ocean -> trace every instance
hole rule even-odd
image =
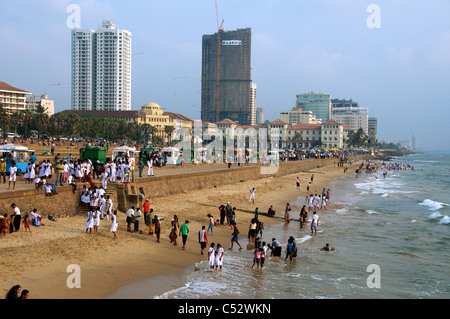
[[[441,299],[450,297],[450,198],[450,154],[425,153],[395,158],[391,162],[409,164],[415,169],[389,171],[385,178],[381,170],[374,173],[363,173],[340,178],[329,185],[333,207],[318,212],[319,218],[318,235],[312,235],[308,224],[300,229],[298,220],[299,212],[291,212],[292,223],[267,225],[264,230],[262,240],[269,243],[274,237],[283,244],[283,257],[267,257],[264,270],[251,268],[253,255],[251,250],[226,250],[231,243],[223,243],[225,253],[222,271],[210,271],[206,260],[195,265],[197,270],[188,275],[186,283],[155,297],[159,299],[423,299]],[[298,255],[293,261],[285,260],[284,249],[290,235],[297,239]],[[305,205],[305,197],[298,197],[296,207]],[[335,251],[320,251],[327,242]],[[241,238],[240,242],[245,247],[248,242],[247,238]]]

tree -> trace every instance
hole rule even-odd
[[[165,126],[164,129],[165,134],[167,135],[168,141],[169,142],[171,142],[172,138],[172,133],[174,132],[175,128],[172,126]]]
[[[20,113],[21,123],[25,128],[25,132],[24,136],[26,140],[28,137],[27,133],[28,129],[28,126],[31,122],[33,118],[33,115],[30,110],[22,110]]]
[[[349,146],[361,147],[367,143],[368,137],[364,132],[362,128],[359,128],[356,132],[352,130],[350,130],[348,134],[347,139],[345,139],[345,143]]]
[[[51,123],[55,126],[56,132],[58,137],[60,137],[62,128],[63,128],[66,120],[65,116],[61,113],[56,113],[50,117],[50,123]]]
[[[0,120],[2,124],[3,134],[4,139],[8,138],[7,137],[7,131],[8,125],[10,118],[10,116],[4,108],[2,103],[0,106]]]

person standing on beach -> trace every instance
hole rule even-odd
[[[289,213],[291,210],[290,204],[288,203],[287,202],[285,209],[285,222],[289,223],[290,221]]]
[[[8,190],[10,189],[11,183],[12,181],[13,183],[13,189],[15,189],[16,178],[17,174],[17,168],[15,163],[13,161],[12,165],[9,170],[9,185]]]
[[[296,179],[297,190],[298,189],[300,189],[300,180],[298,176]]]
[[[0,224],[0,233],[3,237],[4,236],[6,235],[8,231],[9,225],[8,215],[5,213],[3,216],[3,217]]]
[[[154,225],[155,229],[156,240],[159,244],[160,243],[160,239],[161,225],[161,219],[156,215],[155,215],[152,221]]]
[[[239,231],[235,222],[232,226],[233,226],[233,230],[231,242],[231,247],[228,249],[231,250],[233,249],[233,244],[235,243],[240,247],[239,250],[242,250],[242,247],[238,241],[238,237]]]
[[[205,254],[203,252],[206,247],[207,239],[207,233],[205,229],[206,229],[206,226],[203,225],[201,230],[198,233],[198,238],[200,245],[201,251],[201,255]]]
[[[256,247],[254,250],[254,254],[253,263],[251,268],[252,268],[256,265],[255,264],[257,265],[257,269],[259,268],[261,260],[261,254],[260,247]]]
[[[30,224],[30,219],[28,214],[27,213],[24,217],[24,222],[23,220],[25,231],[27,231],[31,233]]]
[[[139,232],[139,221],[141,216],[141,212],[139,208],[137,208],[135,213],[134,224],[134,232],[137,233]]]
[[[209,214],[207,215],[209,219],[209,225],[207,230],[207,234],[210,230],[211,232],[211,236],[213,236],[214,220],[213,216]]]
[[[300,229],[302,229],[305,221],[307,211],[306,213],[306,207],[307,206],[303,205],[302,209],[301,209],[299,221],[300,221]]]
[[[114,211],[113,215],[112,213],[112,220],[111,231],[114,235],[114,240],[118,238],[117,234],[116,234],[118,226],[117,213],[117,211]]]
[[[215,244],[213,243],[212,242],[208,251],[208,260],[210,268],[210,270],[214,270],[215,260]]]
[[[92,229],[94,225],[94,221],[92,208],[91,210],[90,208],[87,214],[88,217],[85,228],[86,228],[86,233],[92,233]]]
[[[128,209],[126,213],[127,231],[130,232],[131,232],[131,225],[135,222],[133,221],[134,217],[134,206],[132,206],[129,210]]]
[[[171,222],[172,222],[171,242],[172,243],[173,241],[175,247],[176,245],[177,247],[177,239],[180,226],[179,224],[177,215],[174,215],[174,217]]]
[[[154,176],[153,169],[153,159],[149,157],[147,161],[148,170],[147,173],[148,176]]]
[[[319,217],[315,211],[314,210],[312,219],[311,224],[311,232],[316,235],[317,233],[317,229],[319,222]]]
[[[182,244],[183,242],[182,250],[185,250],[185,247],[189,231],[189,225],[188,227],[189,222],[187,219],[180,227],[179,233],[182,237]]]
[[[3,180],[3,183],[6,183],[6,164],[3,158],[1,158],[0,161],[0,179],[2,176]]]
[[[249,204],[250,202],[255,203],[255,188],[252,188],[250,191],[250,195]]]
[[[21,215],[20,209],[17,207],[15,203],[14,202],[11,206],[12,210],[13,208],[13,212],[12,216],[14,216],[14,223],[11,219],[11,223],[15,224],[14,225],[14,230],[15,232],[19,232],[20,229]]]
[[[219,267],[220,270],[222,270],[223,264],[223,256],[224,252],[223,247],[222,249],[220,242],[218,245],[217,243],[217,248],[215,254],[215,259],[214,264],[215,262],[216,271]]]
[[[227,222],[228,225],[230,225],[231,216],[232,212],[232,205],[231,207],[230,202],[227,202],[227,204],[225,208],[226,212]]]

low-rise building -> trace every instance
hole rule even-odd
[[[342,149],[344,145],[344,125],[333,120],[326,122],[322,124],[321,129],[321,144],[323,148],[335,148]]]
[[[48,99],[47,93],[40,96],[41,97],[32,96],[26,99],[26,109],[32,112],[33,113],[37,112],[40,106],[44,111],[44,113],[50,116],[54,114],[55,109],[54,108],[54,100]]]
[[[0,81],[0,104],[3,108],[3,110],[10,114],[21,111],[26,110],[26,96],[33,93],[20,89],[16,88],[4,82]]]

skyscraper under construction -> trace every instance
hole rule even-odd
[[[211,35],[203,35],[202,40],[202,80],[201,117],[202,121],[215,122],[228,118],[242,125],[252,125],[251,92],[252,83],[251,76],[251,29],[247,28],[234,31],[230,31],[220,30],[220,37],[218,33]],[[220,48],[218,45],[218,38],[220,38]]]

